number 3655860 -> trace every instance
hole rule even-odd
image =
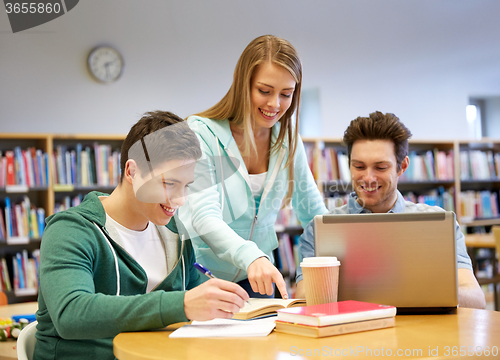
[[[9,14],[13,13],[16,14],[34,14],[39,13],[37,14],[48,13],[46,14],[55,13],[61,13],[61,7],[60,3],[41,3],[43,2],[37,3],[21,3],[16,2],[14,3],[5,3],[6,8],[6,12]]]

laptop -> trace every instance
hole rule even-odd
[[[336,215],[332,214],[319,215],[314,218],[315,240],[315,256],[336,256],[340,261],[338,300],[355,300],[397,306],[398,313],[427,312],[450,312],[458,306],[458,289],[455,236],[455,214],[451,211],[426,213],[399,213]]]

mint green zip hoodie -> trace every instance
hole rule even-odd
[[[40,281],[38,302],[35,359],[113,359],[112,338],[121,332],[163,328],[171,323],[187,321],[184,311],[184,286],[188,290],[202,283],[199,274],[192,265],[196,261],[190,240],[180,241],[178,235],[178,253],[176,263],[169,275],[151,292],[146,294],[147,276],[142,267],[110,237],[105,228],[106,215],[99,197],[108,195],[91,191],[80,205],[48,217],[46,227],[41,244],[39,273]],[[177,223],[173,218],[166,227],[158,227],[160,233],[167,231],[178,234]]]
[[[212,180],[212,187],[189,195],[185,205],[179,209],[179,217],[186,226],[195,250],[197,261],[209,269],[216,276],[223,279],[236,282],[247,278],[247,268],[257,258],[265,256],[274,261],[272,251],[279,246],[274,226],[284,198],[288,189],[288,168],[284,168],[288,155],[288,147],[286,143],[270,156],[265,186],[257,208],[250,186],[249,175],[231,131],[229,120],[215,120],[191,115],[187,121],[189,126],[198,136],[203,154],[202,159],[208,159],[209,168],[203,175],[195,170],[195,179],[202,177]],[[294,161],[294,191],[292,197],[292,205],[299,221],[305,226],[317,215],[325,214],[327,210],[310,170],[302,141],[299,136]],[[228,158],[236,159],[239,166],[234,175],[227,172],[231,167],[220,163],[221,158],[223,163]],[[275,144],[281,127],[279,122],[272,127],[271,142]]]

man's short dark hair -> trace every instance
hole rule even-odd
[[[131,128],[121,147],[121,158],[120,162],[121,170],[121,175],[120,182],[123,180],[126,162],[130,159],[134,159],[134,154],[129,153],[131,148],[136,142],[141,141],[144,143],[144,138],[148,137],[147,148],[147,152],[152,156],[163,161],[180,160],[198,160],[202,155],[198,139],[194,133],[183,119],[173,113],[166,111],[153,111],[145,113],[141,119]],[[149,173],[148,162],[140,161],[136,161],[138,167],[141,174]],[[158,136],[149,136],[147,135],[157,132]],[[141,153],[138,155],[144,156],[144,151],[141,146]],[[176,124],[160,132],[160,129]]]
[[[400,170],[402,162],[408,154],[408,140],[412,135],[410,131],[394,114],[390,113],[384,114],[378,111],[370,113],[369,117],[359,117],[351,121],[344,133],[343,141],[347,147],[349,164],[351,160],[352,147],[355,141],[360,140],[389,140],[393,142],[395,147],[395,154],[397,162],[397,169]]]

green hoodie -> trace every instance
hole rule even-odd
[[[151,292],[146,294],[147,276],[143,268],[119,245],[111,238],[105,228],[106,215],[99,197],[108,195],[91,191],[80,205],[48,217],[41,244],[39,276],[40,282],[38,302],[36,344],[34,359],[114,359],[112,343],[113,337],[123,331],[136,331],[161,328],[176,322],[188,321],[184,312],[184,287],[188,291],[201,283],[200,275],[192,265],[196,261],[190,240],[180,241],[178,235],[177,260],[170,274]],[[160,233],[169,232],[179,234],[174,218],[166,227],[158,227]],[[119,296],[117,296],[119,278]]]

